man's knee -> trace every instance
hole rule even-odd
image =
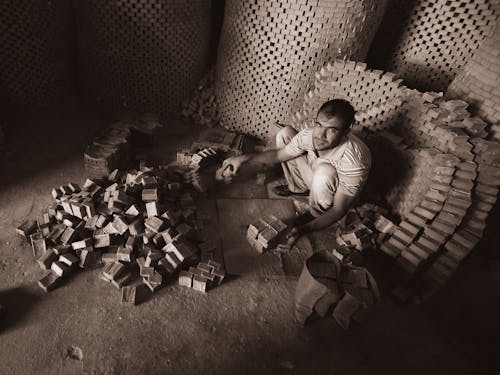
[[[310,204],[313,210],[315,210],[317,215],[329,209],[333,204],[334,196],[337,189],[338,180],[336,168],[330,164],[324,163],[317,165],[313,173],[313,178],[311,186]]]
[[[337,179],[337,172],[336,168],[332,165],[327,163],[322,163],[317,165],[313,172],[313,181],[317,181],[319,183],[331,184],[336,185]]]
[[[278,131],[276,135],[276,146],[279,147],[283,147],[288,144],[291,140],[298,132],[294,128],[290,126],[286,126]]]

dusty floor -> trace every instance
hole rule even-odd
[[[36,284],[42,273],[32,256],[29,248],[15,233],[15,228],[25,219],[34,218],[51,202],[50,189],[68,182],[84,182],[83,152],[95,129],[104,123],[96,114],[69,101],[60,107],[20,121],[10,132],[7,153],[0,165],[0,302],[8,310],[0,320],[0,374],[104,374],[256,373],[401,374],[476,374],[499,373],[500,328],[498,322],[500,298],[500,272],[498,247],[484,245],[463,266],[449,285],[424,304],[400,307],[384,294],[382,304],[364,324],[345,332],[329,318],[314,322],[305,328],[298,327],[293,320],[293,305],[296,277],[235,278],[204,295],[173,285],[163,288],[150,301],[133,308],[120,305],[117,290],[96,278],[97,270],[81,272],[51,294],[45,294]],[[187,145],[197,131],[176,121],[167,125],[162,137],[165,142],[157,152],[172,160],[178,144]],[[66,356],[66,347],[76,345],[82,349],[84,357],[80,362]],[[259,194],[251,191],[236,191],[227,191],[228,197]],[[327,246],[324,239],[315,239],[315,246]],[[384,291],[383,275],[377,275]],[[491,227],[498,227],[498,214]]]

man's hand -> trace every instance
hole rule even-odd
[[[216,180],[223,181],[227,183],[231,182],[232,178],[236,175],[242,164],[246,162],[249,158],[245,155],[236,156],[230,157],[223,161],[222,167],[216,171]]]
[[[290,251],[295,244],[298,240],[304,233],[299,227],[293,227],[290,232],[286,235],[285,240],[284,242],[278,245],[277,250],[281,252],[285,252]]]
[[[233,156],[228,158],[223,161],[222,168],[224,171],[230,170],[231,175],[235,176],[239,170],[242,164],[246,162],[249,158],[245,155],[241,155],[237,156]]]

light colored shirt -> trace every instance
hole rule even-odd
[[[366,144],[353,134],[348,134],[340,144],[330,150],[322,151],[323,156],[319,156],[313,145],[313,128],[308,128],[299,132],[285,147],[285,151],[292,157],[297,157],[307,152],[307,159],[312,168],[319,163],[329,163],[336,168],[338,177],[338,190],[349,196],[354,196],[358,195],[367,180],[371,165],[371,153]]]

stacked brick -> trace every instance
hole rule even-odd
[[[256,2],[231,0],[226,2],[225,13],[218,54],[215,85],[221,126],[264,138],[269,136],[270,128],[277,122],[283,123],[291,114],[297,110],[310,80],[314,78],[314,74],[323,64],[336,58],[347,57],[357,60],[364,60],[385,8],[385,1],[351,0],[346,1],[286,0],[273,1],[269,0]]]
[[[197,85],[206,69],[210,43],[211,1],[203,0],[186,1],[180,0],[134,0],[122,2],[90,0],[92,1],[75,2],[76,18],[78,29],[78,62],[80,85],[84,98],[98,105],[106,112],[115,112],[124,108],[134,111],[150,111],[164,115],[175,112],[180,109],[181,102],[188,98]]]
[[[203,233],[203,221],[198,217],[193,199],[189,193],[180,193],[181,184],[167,168],[156,169],[145,167],[140,170],[121,171],[115,170],[106,178],[95,180],[87,179],[82,188],[75,184],[70,184],[53,189],[52,194],[56,202],[43,215],[41,220],[24,222],[17,230],[31,245],[41,267],[48,272],[39,282],[41,288],[48,292],[57,287],[76,268],[91,268],[104,263],[100,278],[120,289],[123,304],[136,304],[147,289],[154,292],[179,271],[187,268],[200,259],[207,262],[214,258],[216,247]],[[214,277],[223,273],[223,269],[219,265]]]
[[[71,3],[65,0],[43,1],[20,0],[18,1],[1,1],[0,6],[0,74],[1,89],[0,97],[8,99],[2,104],[15,113],[23,113],[28,109],[46,105],[63,97],[73,90],[73,68],[71,58],[71,47],[73,31]]]
[[[155,135],[162,126],[154,115],[147,115],[125,122],[115,122],[98,133],[90,145],[88,145],[84,153],[84,162],[87,175],[91,178],[99,178],[104,177],[111,173],[113,170],[125,167],[130,156],[130,149],[135,144],[151,143]]]
[[[488,35],[495,26],[498,14],[495,10],[500,2],[496,0],[463,1],[459,0],[418,0],[414,1],[400,0],[391,0],[388,6],[388,13],[394,13],[384,18],[389,24],[381,24],[380,34],[372,46],[374,54],[379,49],[385,51],[386,57],[390,56],[389,62],[379,65],[386,70],[394,72],[404,79],[406,85],[423,91],[432,90],[444,91],[473,55],[483,39]],[[394,48],[389,52],[383,44],[388,44],[387,39],[391,39],[394,35],[398,36]],[[390,19],[407,16],[406,20],[397,19],[395,23]],[[400,26],[401,21],[405,21],[403,27]],[[395,26],[402,30],[394,30]]]
[[[208,262],[199,262],[196,267],[190,267],[188,271],[181,271],[179,275],[179,285],[205,293],[212,288],[221,284],[225,276],[225,272],[221,264],[210,259]]]
[[[475,180],[475,187],[470,197],[470,205],[465,216],[455,232],[448,239],[444,245],[442,252],[428,270],[424,273],[423,277],[432,282],[442,286],[452,275],[460,263],[473,249],[480,240],[486,227],[486,220],[496,201],[500,184],[500,143],[479,139],[475,139],[471,141],[474,145],[473,151],[475,155],[474,160],[477,168],[473,170],[471,162],[461,169],[463,177]]]
[[[247,232],[247,240],[254,249],[261,254],[277,245],[287,227],[283,222],[273,215],[268,215],[249,225]]]
[[[371,148],[374,161],[368,187],[373,184],[399,218],[399,224],[395,227],[380,224],[380,228],[392,227],[384,235],[380,249],[388,255],[413,278],[429,281],[431,286],[441,285],[452,275],[462,261],[472,250],[482,236],[488,214],[495,202],[500,180],[499,143],[483,140],[487,134],[485,122],[469,113],[468,103],[462,100],[445,100],[442,93],[427,92],[423,93],[401,86],[397,79],[377,85],[371,81],[372,71],[359,68],[357,78],[352,78],[353,64],[348,62],[337,62],[322,69],[316,76],[316,84],[303,101],[303,111],[294,116],[293,123],[299,129],[311,125],[318,107],[325,100],[337,97],[344,97],[360,107],[361,111],[356,114],[357,125],[354,130]],[[380,93],[381,100],[387,100],[387,86],[396,85],[394,97],[394,107],[378,111],[384,103],[369,99]],[[368,96],[364,103],[357,97]],[[350,87],[350,95],[346,96],[346,87]],[[338,82],[344,80],[349,83]]]
[[[467,63],[464,69],[454,80],[447,91],[447,96],[453,98],[458,97],[463,99],[471,104],[473,112],[492,125],[492,137],[497,140],[500,140],[500,88],[498,84],[500,73],[500,24],[499,22],[493,31],[482,43],[473,56]]]

